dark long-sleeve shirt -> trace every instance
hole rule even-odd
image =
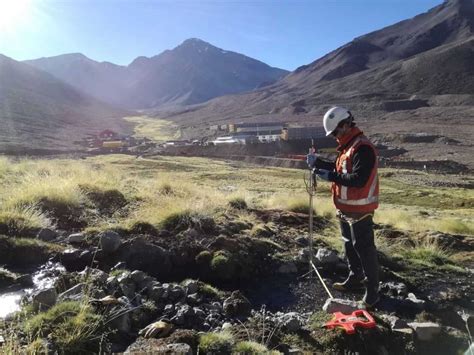
[[[330,162],[317,158],[314,167],[321,169],[329,170],[329,180],[344,186],[353,187],[363,187],[367,182],[374,166],[376,157],[372,148],[366,145],[361,145],[354,154],[352,160],[352,173],[338,173],[335,171],[336,167],[335,162]]]

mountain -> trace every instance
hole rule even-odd
[[[383,114],[384,101],[406,100],[416,95],[474,95],[474,53],[473,49],[474,19],[474,0],[449,0],[423,14],[360,37],[305,66],[299,68],[274,84],[247,94],[217,98],[203,105],[196,106],[181,112],[174,111],[170,117],[181,122],[198,122],[204,119],[211,121],[227,119],[264,119],[268,118],[303,121],[313,115],[322,113],[332,103],[343,103],[360,110],[366,116]]]
[[[126,67],[105,62],[101,63],[92,60],[80,54],[69,54],[55,57],[32,60],[25,62],[47,72],[85,92],[109,103],[129,108],[151,108],[163,105],[183,105],[200,103],[219,96],[249,91],[273,83],[287,74],[285,70],[273,68],[261,62],[238,53],[223,50],[199,39],[188,39],[177,47],[150,58],[139,57]]]
[[[32,149],[60,149],[73,147],[73,141],[82,138],[83,134],[95,132],[106,127],[124,132],[128,127],[121,118],[127,113],[123,110],[118,110],[83,93],[45,72],[0,54],[0,147],[2,151],[22,151]]]
[[[25,61],[26,63],[49,73],[80,90],[103,101],[115,105],[119,105],[121,101],[123,89],[127,84],[127,72],[125,67],[106,62],[99,63],[86,57],[85,55],[78,53],[72,53],[51,57]]]

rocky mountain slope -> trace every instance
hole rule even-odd
[[[129,66],[120,66],[105,62],[100,63],[92,60],[81,54],[70,54],[27,61],[31,65],[46,71],[60,79],[104,101],[129,108],[151,108],[166,104],[193,104],[203,102],[215,97],[252,90],[264,85],[270,84],[287,74],[287,71],[271,67],[259,61],[237,53],[223,50],[198,39],[188,39],[175,48],[150,58],[138,57]]]
[[[449,0],[423,14],[360,37],[306,66],[302,66],[275,84],[247,94],[220,97],[201,105],[192,106],[180,111],[159,112],[161,117],[166,116],[186,127],[213,122],[282,120],[309,123],[321,122],[323,113],[332,105],[343,105],[350,108],[367,133],[390,133],[397,132],[442,134],[461,143],[448,151],[455,157],[474,166],[473,153],[469,150],[471,133],[474,98],[474,0]],[[440,158],[449,158],[443,147],[419,147],[430,151]],[[416,146],[411,157],[416,158],[423,154]],[[197,132],[195,127],[187,133]]]
[[[71,148],[73,139],[78,139],[87,132],[95,131],[107,127],[119,130],[125,130],[127,126],[124,121],[120,119],[126,112],[112,107],[82,93],[47,73],[4,56],[0,55],[0,121],[2,129],[0,131],[0,146],[3,151],[19,151],[32,149]]]

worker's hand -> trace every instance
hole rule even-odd
[[[158,321],[148,325],[148,326],[141,330],[140,329],[139,335],[143,336],[146,338],[160,338],[165,337],[170,333],[173,328],[173,325],[167,322],[163,321]]]
[[[309,154],[306,156],[306,160],[308,167],[313,168],[313,167],[315,163],[317,158],[315,154]]]
[[[329,179],[329,175],[330,171],[329,170],[321,169],[314,169],[316,175],[322,179],[327,181],[331,181]]]

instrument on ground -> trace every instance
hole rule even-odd
[[[354,334],[356,330],[356,327],[368,328],[372,328],[376,327],[376,323],[374,319],[367,310],[357,310],[348,315],[338,312],[333,313],[334,318],[330,321],[324,325],[329,329],[333,329],[337,327],[342,328],[346,331],[347,334]]]

